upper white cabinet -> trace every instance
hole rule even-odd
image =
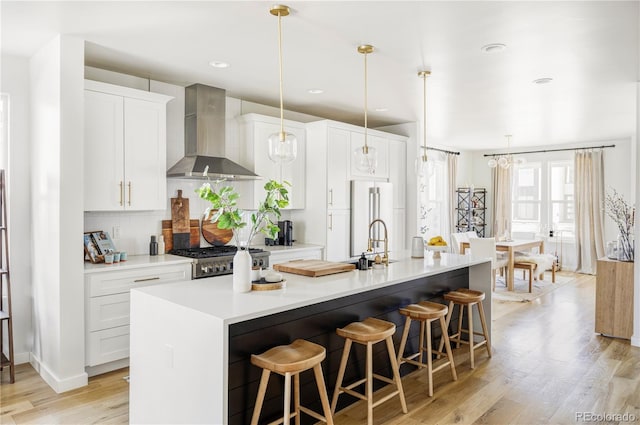
[[[85,109],[84,172],[85,178],[84,211],[149,210],[166,209],[166,103],[172,98],[168,96],[89,80],[85,80]]]
[[[262,178],[253,182],[252,196],[241,197],[239,201],[243,209],[256,209],[259,204],[265,198],[264,185],[269,180],[286,181],[292,184],[288,188],[290,205],[286,209],[305,209],[305,187],[306,181],[305,174],[306,130],[304,124],[285,119],[285,131],[294,134],[297,139],[297,155],[294,161],[284,164],[277,164],[270,160],[268,154],[268,139],[270,135],[280,131],[280,119],[253,113],[243,115],[238,118],[240,125],[240,135],[245,150],[242,160],[243,165],[249,164],[249,168],[253,168],[254,172]],[[245,203],[248,198],[249,204]]]
[[[398,140],[390,139],[388,143],[389,149],[389,182],[393,184],[393,209],[402,209],[406,208],[406,142],[403,140]]]
[[[327,152],[327,208],[332,209],[350,209],[350,194],[349,171],[350,152],[349,151],[351,133],[346,130],[332,127],[328,127],[326,140]]]

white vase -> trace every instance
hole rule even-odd
[[[252,258],[248,250],[242,248],[237,250],[233,260],[233,288],[234,292],[247,292],[251,291],[251,275]]]

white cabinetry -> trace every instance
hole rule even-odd
[[[185,262],[176,264],[156,265],[138,268],[119,268],[114,264],[114,270],[102,271],[85,274],[85,365],[89,367],[89,374],[101,373],[125,366],[127,362],[107,364],[112,362],[121,361],[129,357],[129,345],[130,289],[162,283],[191,280],[191,263]]]
[[[274,264],[278,264],[290,261],[299,260],[320,259],[324,258],[322,253],[323,249],[322,246],[314,245],[295,245],[291,246],[267,246],[262,248],[270,252],[269,262],[272,268]]]
[[[85,81],[84,177],[85,175],[84,211],[147,210],[166,209],[166,103],[172,98],[168,96],[89,80]]]
[[[394,233],[390,249],[394,252],[406,249],[406,151],[406,141],[399,139],[389,139],[388,143],[389,149],[389,180],[393,186],[393,201]]]
[[[294,134],[297,139],[297,155],[294,161],[284,164],[277,164],[270,160],[268,154],[268,139],[270,135],[280,131],[280,119],[252,113],[240,116],[238,119],[240,123],[240,137],[244,144],[245,150],[242,160],[243,165],[252,164],[253,171],[263,179],[252,181],[251,196],[242,196],[239,201],[241,208],[248,209],[256,209],[259,203],[264,200],[265,193],[263,189],[266,182],[271,179],[279,181],[286,181],[291,183],[291,187],[287,187],[289,194],[289,204],[288,209],[305,209],[305,146],[306,132],[304,124],[292,121],[285,120],[285,131]],[[247,205],[246,200],[250,201]]]
[[[404,156],[406,152],[406,137],[369,129],[368,142],[378,150],[378,166],[374,175],[358,172],[353,165],[353,149],[364,144],[364,128],[333,121],[325,120],[307,124],[307,190],[307,209],[303,212],[292,211],[291,219],[295,222],[297,237],[306,242],[325,246],[325,260],[342,261],[350,258],[351,226],[350,220],[351,210],[350,180],[367,180],[390,181],[394,184],[394,193],[397,185],[402,194],[393,197],[394,207],[403,207],[394,212],[394,216],[404,221],[406,170]],[[392,235],[396,247],[404,247],[405,234]],[[402,226],[389,226],[398,229],[406,227],[403,221]]]

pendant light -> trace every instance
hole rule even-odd
[[[504,169],[507,169],[513,166],[524,164],[527,161],[523,158],[514,159],[510,153],[510,142],[512,135],[504,135],[507,139],[507,155],[495,155],[493,158],[489,159],[487,165],[491,168],[495,168],[499,166]]]
[[[427,152],[427,131],[426,118],[427,114],[426,109],[426,82],[428,77],[432,72],[425,70],[418,72],[418,76],[423,79],[423,143],[420,149],[419,156],[416,161],[416,171],[418,175],[423,176],[429,165],[428,161]]]
[[[279,60],[279,83],[280,105],[280,128],[279,132],[271,134],[268,139],[269,150],[268,151],[269,158],[274,162],[279,163],[287,163],[292,161],[296,158],[297,152],[297,140],[294,134],[285,132],[284,127],[283,87],[282,42],[282,33],[281,18],[290,14],[289,7],[282,5],[273,5],[270,10],[271,14],[278,17],[278,38]]]
[[[377,152],[375,148],[368,145],[368,136],[367,97],[367,55],[374,51],[374,47],[370,45],[360,45],[357,49],[358,52],[364,55],[364,145],[355,149],[353,152],[355,159],[355,165],[358,170],[365,173],[374,174],[377,166]]]

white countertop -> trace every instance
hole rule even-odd
[[[388,286],[418,278],[437,274],[483,263],[490,260],[472,260],[467,256],[445,253],[436,265],[430,255],[422,259],[414,259],[406,257],[402,260],[392,263],[387,268],[363,271],[358,270],[314,278],[286,273],[282,273],[287,284],[284,289],[267,291],[253,291],[246,293],[235,293],[232,289],[232,275],[159,285],[131,290],[162,299],[175,304],[207,314],[228,324],[244,321],[259,317]]]
[[[127,261],[110,264],[100,263],[96,264],[85,262],[84,267],[84,274],[110,271],[159,266],[172,264],[191,263],[193,259],[184,257],[167,254],[163,255],[152,256],[146,255],[138,255],[128,256]]]

